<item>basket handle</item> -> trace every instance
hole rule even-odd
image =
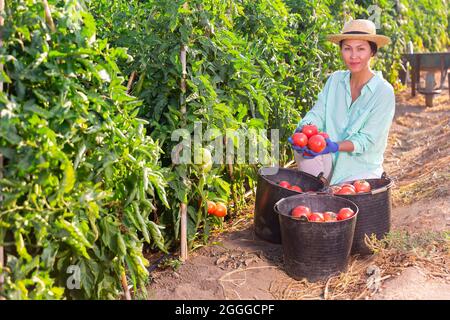
[[[321,194],[329,195],[330,193],[330,188],[328,187],[326,187],[320,190],[311,192],[308,192],[306,193],[318,195]]]
[[[373,195],[383,192],[387,191],[388,187],[387,189],[387,186],[385,186],[380,188],[379,188],[372,191],[371,192],[372,196]]]
[[[389,184],[385,186],[378,189],[376,189],[372,191],[371,192],[372,195],[387,191],[390,186],[391,188],[392,182],[389,183]],[[381,176],[381,179],[388,179],[387,176],[386,172],[384,171]]]
[[[324,172],[320,172],[317,177],[324,185],[326,187],[330,186],[329,185],[329,181],[324,177]]]
[[[277,201],[274,205],[274,209],[279,212],[278,207],[279,203],[286,198],[281,198],[281,199]]]

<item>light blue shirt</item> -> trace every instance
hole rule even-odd
[[[352,176],[364,174],[374,174],[381,177],[383,169],[384,152],[386,148],[389,131],[395,111],[395,97],[393,88],[383,77],[381,71],[373,71],[375,75],[364,85],[358,98],[352,103],[350,84],[350,71],[336,71],[329,77],[314,106],[299,123],[299,127],[309,123],[315,124],[319,130],[324,131],[329,134],[331,140],[337,142],[349,140],[354,144],[354,152],[339,151],[333,154],[333,171],[330,184],[340,183]]]

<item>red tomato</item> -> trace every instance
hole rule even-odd
[[[330,188],[333,194],[337,194],[342,188],[340,186],[334,185],[332,186],[330,186]]]
[[[315,212],[313,213],[309,216],[308,220],[312,222],[324,222],[322,213],[318,212]]]
[[[308,218],[311,214],[311,211],[309,207],[305,206],[297,206],[291,211],[291,215],[294,217],[298,217],[305,216]]]
[[[314,212],[311,214],[314,214],[318,216],[319,216],[323,221],[324,217],[322,212]]]
[[[355,187],[351,184],[346,183],[339,185],[343,188],[344,187],[348,187],[354,190],[355,191],[356,191]]]
[[[292,186],[288,189],[299,192],[303,192],[303,189],[302,191],[301,187],[294,185]]]
[[[323,213],[323,217],[325,222],[330,222],[337,221],[337,217],[336,213],[335,213],[331,211],[327,211]]]
[[[320,132],[316,135],[319,135],[323,137],[324,138],[329,138],[329,135],[325,132]]]
[[[307,125],[303,126],[302,130],[302,134],[303,133],[309,138],[318,133],[318,130],[316,126],[312,124]]]
[[[349,218],[353,216],[354,215],[354,211],[351,209],[347,207],[346,208],[342,208],[338,213],[337,218],[337,220],[344,220]]]
[[[367,181],[363,180],[358,180],[354,182],[353,185],[355,187],[355,191],[358,193],[368,192],[371,190],[371,186],[370,185]]]
[[[293,144],[300,147],[304,147],[306,146],[308,142],[308,138],[304,133],[298,132],[292,136],[292,138]]]
[[[324,150],[326,146],[326,143],[325,138],[319,135],[315,135],[311,137],[310,137],[308,141],[308,148],[313,151],[317,153],[322,151]]]
[[[212,201],[207,201],[207,208],[208,208],[207,210],[208,214],[214,214],[216,210],[216,204]]]
[[[285,181],[281,181],[279,184],[279,186],[283,187],[284,188],[290,188],[291,186],[289,182]]]
[[[346,186],[344,187],[342,187],[338,192],[337,190],[336,194],[341,195],[352,195],[356,194],[355,190]]]
[[[226,216],[227,212],[227,206],[226,208],[225,204],[219,202],[217,203],[216,204],[216,209],[214,213],[214,215],[218,217],[222,217]]]

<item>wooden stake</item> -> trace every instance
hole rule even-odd
[[[51,13],[47,0],[42,0],[44,6],[45,16],[46,22],[49,27],[52,33],[56,31],[56,27],[55,26],[52,18]]]
[[[180,209],[181,221],[181,250],[181,256],[180,260],[182,261],[186,261],[188,257],[187,233],[187,206],[185,203],[181,203]]]
[[[4,0],[0,0],[0,47],[4,46],[3,45],[3,30],[4,20],[3,16],[4,10],[5,5]],[[3,246],[0,246],[0,270],[3,270],[4,262],[4,250]],[[3,178],[3,156],[0,152],[0,179]],[[0,288],[1,288],[4,282],[4,277],[2,273],[0,273]],[[3,82],[0,82],[0,92],[3,91]],[[0,65],[0,71],[4,70],[3,69],[3,65],[1,63]],[[3,199],[1,192],[0,194],[0,203]]]
[[[127,92],[130,93],[131,91],[132,84],[134,81],[134,79],[136,75],[136,71],[133,71],[130,76],[127,86]]]
[[[4,282],[4,277],[2,271],[3,271],[4,261],[4,250],[3,246],[0,246],[0,288],[1,288]],[[3,156],[4,155],[0,154],[0,179],[3,178]],[[1,192],[0,194],[0,203],[3,199]],[[2,1],[3,3],[3,0],[0,0],[1,3]],[[2,241],[5,239],[0,239]],[[0,2],[0,6],[1,6],[1,4]]]
[[[185,115],[187,110],[186,105],[186,97],[185,99],[186,87],[187,68],[186,57],[187,47],[185,44],[181,44],[180,59],[182,67],[182,74],[180,86],[181,90],[180,97],[180,110],[183,116],[183,122],[185,125]],[[181,221],[180,225],[181,249],[180,247],[181,255],[180,261],[186,261],[188,257],[187,232],[187,204],[183,202],[180,205],[180,216]],[[183,9],[187,9],[189,3],[185,2],[183,5]]]
[[[124,270],[121,275],[121,281],[122,285],[125,295],[125,299],[127,300],[131,300],[131,295],[128,286],[125,270]]]

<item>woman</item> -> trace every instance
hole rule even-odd
[[[349,70],[335,72],[329,77],[314,106],[299,123],[296,132],[301,131],[303,126],[311,123],[317,126],[319,130],[326,132],[329,136],[325,150],[319,153],[315,153],[307,148],[301,148],[293,145],[295,151],[295,157],[299,170],[316,175],[323,171],[325,177],[333,184],[360,179],[380,178],[383,172],[383,156],[387,143],[388,134],[395,110],[395,99],[393,87],[383,78],[381,71],[372,71],[370,67],[371,59],[376,53],[378,49],[390,43],[390,39],[385,36],[377,35],[375,26],[371,21],[359,19],[350,21],[345,24],[342,33],[328,36],[328,40],[340,46],[342,59]],[[302,156],[305,151],[312,156]]]

